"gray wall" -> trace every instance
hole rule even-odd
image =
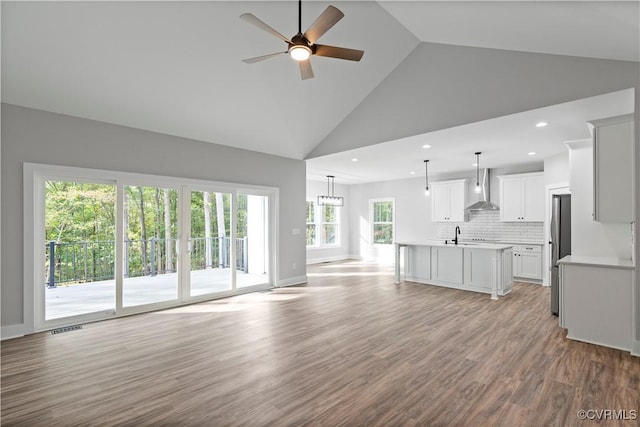
[[[475,122],[639,86],[640,77],[639,63],[635,62],[596,59],[428,43],[421,43],[357,108],[338,125],[308,157],[309,158]]]
[[[2,109],[1,183],[2,229],[1,323],[3,327],[23,323],[23,162],[30,162],[159,175],[277,187],[280,191],[278,234],[279,256],[279,283],[305,280],[305,246],[304,233],[292,236],[292,228],[305,229],[304,211],[306,171],[305,162],[249,151],[99,122],[3,104]]]

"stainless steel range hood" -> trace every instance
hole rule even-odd
[[[482,200],[476,202],[469,206],[465,210],[466,212],[491,211],[499,210],[499,206],[489,201],[490,193],[490,169],[484,169],[482,184]]]

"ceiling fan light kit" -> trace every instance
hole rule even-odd
[[[300,45],[294,45],[289,49],[289,53],[292,58],[297,61],[302,61],[306,60],[311,56],[312,52],[310,48],[306,46]]]
[[[317,40],[345,16],[340,10],[333,6],[328,6],[304,34],[302,31],[302,2],[299,0],[298,21],[298,33],[290,39],[287,38],[251,13],[242,14],[240,18],[287,43],[287,51],[274,53],[246,59],[242,61],[251,64],[277,56],[283,53],[288,53],[294,60],[298,61],[302,79],[305,80],[315,77],[311,66],[310,57],[314,55],[354,61],[360,61],[365,51],[332,46],[315,44]]]

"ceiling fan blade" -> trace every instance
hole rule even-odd
[[[302,80],[313,78],[314,76],[310,60],[308,58],[307,60],[301,61],[299,62],[299,66],[301,74]]]
[[[271,34],[287,43],[291,43],[290,40],[267,24],[265,23],[254,15],[250,13],[245,13],[240,16],[240,19],[252,24],[261,29]]]
[[[279,52],[265,55],[246,59],[241,60],[248,64],[252,64],[280,55],[288,52],[284,51],[286,52]]]
[[[356,61],[360,61],[365,51],[339,47],[324,45],[316,45],[315,55],[335,58]]]
[[[333,6],[328,6],[318,18],[314,22],[304,34],[304,37],[313,45],[317,40],[340,20],[345,16],[340,10]]]

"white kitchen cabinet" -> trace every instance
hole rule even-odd
[[[572,256],[568,256],[559,261],[560,271],[559,296],[560,300],[559,317],[560,326],[567,329],[567,338],[629,351],[632,350],[633,332],[633,262],[629,259],[625,260]]]
[[[448,283],[463,284],[463,249],[460,247],[439,247],[435,246],[431,248],[431,276],[433,280]]]
[[[446,181],[434,182],[430,183],[432,195],[432,221],[437,222],[465,222],[467,217],[464,210],[467,204],[468,194],[468,180],[454,180],[452,181]]]
[[[485,249],[478,249],[466,247],[464,250],[464,284],[471,287],[480,288],[496,283],[497,289],[496,288],[497,295],[505,295],[511,291],[513,282],[511,257],[512,259],[512,249],[505,249],[501,251],[489,251]]]
[[[544,222],[544,196],[545,192],[544,187],[544,178],[543,173],[537,173],[518,174],[498,176],[500,183],[500,204],[501,202],[500,217],[500,221],[517,222]]]
[[[633,189],[634,169],[634,126],[633,115],[631,114],[588,122],[593,126],[593,166],[594,170],[593,199],[593,217],[595,221],[613,223],[621,223],[632,222],[634,217],[634,193]]]
[[[431,279],[431,246],[411,246],[407,248],[405,260],[405,275],[407,280],[420,282]]]
[[[513,276],[521,278],[538,280],[542,280],[542,245],[514,245],[513,250]]]

